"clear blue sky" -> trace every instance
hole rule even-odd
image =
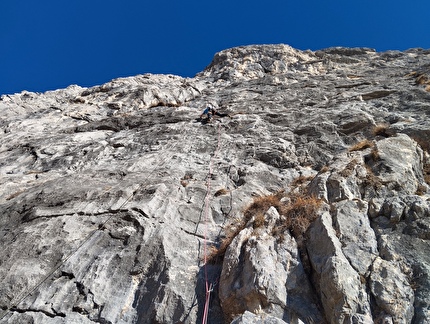
[[[0,94],[9,94],[24,90],[42,92],[75,84],[86,87],[105,83],[114,78],[147,73],[169,73],[190,77],[203,70],[218,51],[239,45],[284,43],[299,49],[319,49],[333,46],[370,47],[380,51],[391,49],[403,50],[414,47],[430,48],[430,0],[389,1],[375,0],[259,0],[220,0],[216,1],[194,0],[54,0],[0,0]]]

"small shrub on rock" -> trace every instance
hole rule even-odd
[[[248,221],[254,216],[255,218],[266,213],[266,212],[271,206],[275,207],[279,211],[281,204],[281,199],[285,197],[285,193],[283,190],[274,194],[263,196],[256,197],[251,204],[246,209],[244,213],[244,218]]]
[[[282,206],[281,210],[279,211],[281,215],[285,220],[283,224],[279,224],[279,232],[283,232],[285,229],[289,229],[295,238],[300,238],[307,230],[310,225],[318,216],[317,212],[322,204],[322,200],[305,194],[301,192],[289,196],[290,200],[290,203]]]
[[[303,188],[303,180],[294,182],[299,189],[286,194],[284,190],[279,191],[273,194],[256,197],[243,213],[243,218],[235,220],[234,224],[226,227],[225,236],[221,241],[219,247],[212,250],[208,258],[209,262],[214,263],[221,262],[228,247],[241,230],[250,225],[255,229],[265,226],[265,214],[270,207],[275,207],[281,217],[273,229],[271,235],[282,241],[285,231],[289,230],[299,243],[303,240],[303,236],[312,222],[318,217],[318,211],[322,203],[322,200],[309,195],[306,192]]]

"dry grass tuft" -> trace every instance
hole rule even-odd
[[[420,74],[416,77],[415,81],[417,86],[418,85],[426,85],[430,84],[430,80],[428,76],[425,74]]]
[[[380,157],[378,149],[375,147],[373,147],[370,156],[371,154],[371,157],[373,161],[377,161],[380,160]]]
[[[318,211],[322,203],[320,199],[307,195],[301,186],[303,178],[293,182],[297,187],[298,185],[300,190],[287,194],[282,190],[270,195],[261,196],[254,198],[253,202],[244,210],[242,218],[236,219],[234,223],[226,227],[225,236],[221,241],[218,248],[213,248],[208,258],[209,262],[214,263],[222,262],[226,251],[228,247],[236,236],[252,221],[252,226],[254,229],[264,227],[266,223],[265,214],[270,207],[274,207],[281,216],[272,231],[272,235],[279,240],[283,240],[285,231],[289,230],[299,243],[303,241],[303,237],[309,226],[318,216]]]
[[[300,187],[306,184],[308,183],[306,182],[313,181],[311,180],[315,177],[313,175],[309,176],[305,176],[301,175],[293,180],[291,184],[291,187],[294,188]]]
[[[223,188],[218,190],[217,190],[214,195],[216,197],[223,195],[225,195],[229,193],[229,190],[225,188]]]
[[[374,146],[374,143],[371,141],[367,139],[366,139],[357,143],[350,147],[348,151],[350,152],[363,150],[367,148],[369,148]]]
[[[426,194],[427,190],[427,187],[423,185],[419,184],[421,185],[418,185],[416,192],[416,195],[422,196],[422,195]]]
[[[424,177],[425,182],[429,185],[430,185],[430,163],[428,164],[426,164],[423,169]]]
[[[282,205],[282,208],[278,211],[285,220],[276,230],[280,234],[287,229],[291,231],[292,235],[296,238],[300,238],[307,230],[309,226],[318,216],[317,212],[321,206],[323,200],[301,193],[297,193],[295,194],[289,195],[290,201],[288,205]]]
[[[428,153],[430,153],[430,141],[429,141],[425,138],[421,136],[421,137],[418,135],[409,135],[421,148],[423,150],[427,152]]]
[[[382,123],[375,126],[372,130],[373,137],[374,136],[376,136],[389,137],[393,135],[393,132],[389,130],[389,124]]]
[[[324,165],[319,171],[319,173],[324,173],[329,171],[331,169],[326,165]]]
[[[429,161],[426,157],[423,162],[423,174],[424,180],[429,186],[430,184],[430,159]]]
[[[282,190],[274,194],[263,196],[256,197],[251,204],[246,209],[244,213],[244,218],[248,221],[254,216],[256,219],[260,214],[264,215],[271,206],[276,207],[274,208],[279,209],[281,205],[281,199],[285,197],[285,192]]]
[[[219,247],[211,246],[209,253],[207,257],[208,263],[215,264],[222,263],[225,254],[228,247],[236,236],[240,233],[240,231],[244,229],[247,223],[242,217],[241,219],[237,219],[232,223],[226,227],[225,233],[225,237],[220,241]]]
[[[254,229],[263,227],[265,224],[265,219],[264,214],[260,213],[258,215],[254,217],[253,226]]]
[[[375,136],[385,134],[386,131],[388,127],[388,125],[384,123],[380,124],[378,124],[374,126],[372,130],[372,134]]]
[[[226,251],[228,247],[241,230],[243,230],[251,219],[255,218],[252,225],[254,229],[265,225],[265,214],[271,206],[279,207],[281,203],[280,201],[285,195],[284,191],[280,191],[270,195],[255,197],[253,201],[245,210],[242,218],[235,219],[233,223],[225,227],[225,237],[221,241],[219,247],[212,250],[208,257],[209,263],[215,263],[222,262]]]
[[[354,159],[348,163],[343,170],[339,172],[340,175],[346,178],[353,174],[355,167],[358,163],[359,162],[355,159]]]
[[[379,190],[382,186],[383,185],[381,181],[374,173],[370,166],[366,165],[366,170],[367,172],[365,177],[363,180],[363,182],[364,186],[368,186],[372,187],[376,190]]]

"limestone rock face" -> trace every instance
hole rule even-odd
[[[323,317],[318,310],[316,302],[313,302],[313,291],[299,255],[296,240],[287,232],[283,233],[282,242],[271,234],[276,223],[280,217],[275,208],[271,207],[265,215],[267,223],[263,228],[254,229],[248,226],[238,234],[230,245],[224,260],[220,284],[220,297],[224,313],[232,317],[245,311],[252,311],[257,314],[263,311],[293,323],[301,318],[312,318],[323,322]]]
[[[89,89],[75,86],[43,93],[24,92],[0,97],[0,111],[0,323],[370,323],[430,323],[430,121],[430,51],[421,49],[377,53],[369,48],[331,48],[314,52],[300,51],[283,44],[237,47],[217,53],[208,67],[193,78],[165,75],[144,75],[122,78]],[[208,104],[229,116],[216,116],[208,123],[197,119]],[[261,209],[252,209],[258,201]]]

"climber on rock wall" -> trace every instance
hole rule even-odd
[[[211,121],[213,116],[217,116],[222,117],[229,116],[230,118],[229,114],[225,113],[221,113],[216,110],[215,108],[208,106],[202,113],[199,118],[202,121],[209,122]],[[204,116],[208,116],[205,119],[204,118],[203,120]]]

